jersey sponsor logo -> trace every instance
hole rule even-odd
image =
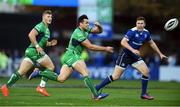
[[[139,34],[135,34],[135,37],[139,37]]]
[[[78,34],[77,32],[78,37],[83,37],[83,34],[79,32]]]
[[[46,29],[45,33],[45,37],[50,38],[50,34],[49,29]]]

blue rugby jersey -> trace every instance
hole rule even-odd
[[[129,30],[128,31],[125,36],[126,39],[127,37],[129,45],[133,48],[137,50],[139,50],[142,45],[146,42],[151,40],[151,37],[149,31],[145,29],[142,30],[144,31],[138,31],[136,27],[133,28]],[[126,48],[124,48],[123,51],[132,55],[133,53],[129,50]],[[134,53],[133,57],[135,55],[136,56]]]

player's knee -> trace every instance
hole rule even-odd
[[[59,79],[60,84],[61,83],[64,83],[65,81],[65,79]]]
[[[60,83],[64,83],[66,79],[66,78],[62,76],[58,76],[58,80]]]
[[[64,83],[65,81],[65,79],[59,78],[58,77],[58,81],[61,83]]]
[[[55,67],[54,65],[48,68],[48,69],[52,71],[54,71]]]
[[[20,75],[21,76],[25,75],[26,73],[19,70],[17,71]]]
[[[114,80],[118,80],[119,78],[119,76],[117,75],[112,75],[112,79]]]
[[[145,76],[149,77],[149,70],[147,69],[148,70],[144,70],[144,72],[142,74]]]
[[[20,69],[17,71],[20,75],[21,76],[25,75],[27,72],[28,71],[24,71]]]

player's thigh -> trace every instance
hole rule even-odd
[[[37,60],[39,62],[37,63],[41,63],[39,64],[44,67],[53,71],[54,71],[54,65],[52,61],[48,55],[44,55],[43,57]]]
[[[115,80],[119,79],[119,78],[122,74],[125,68],[132,62],[132,58],[126,53],[122,51],[119,55],[116,61],[116,65],[114,71],[112,75],[113,79]]]
[[[33,66],[33,62],[28,58],[24,58],[21,63],[18,71],[20,74],[21,75],[23,75],[27,73]]]
[[[116,65],[113,73],[112,74],[113,80],[115,80],[119,79],[123,72],[125,68],[123,68],[120,66]]]
[[[79,60],[77,61],[73,64],[73,68],[77,71],[84,76],[88,76],[89,74],[88,70],[84,61],[83,60]]]
[[[60,75],[58,76],[58,80],[61,82],[63,82],[68,79],[68,77],[72,74],[73,70],[72,67],[68,67],[68,66],[64,64],[61,69],[60,71]]]
[[[143,60],[139,60],[141,61],[137,61],[137,62],[131,65],[144,75],[147,76],[149,75],[149,70],[147,66]]]

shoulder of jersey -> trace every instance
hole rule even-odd
[[[138,28],[135,27],[131,28],[131,31],[136,31],[137,29]]]
[[[133,27],[132,29],[131,27],[131,31],[136,31],[137,29],[137,27]],[[150,32],[148,30],[144,28],[143,31],[148,32]]]

